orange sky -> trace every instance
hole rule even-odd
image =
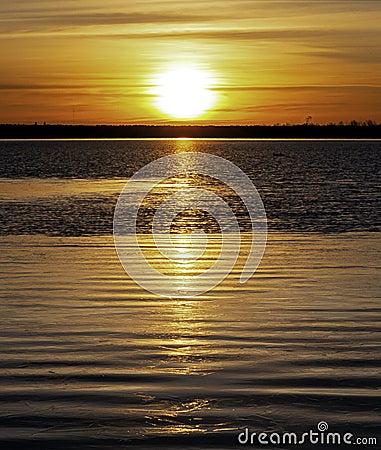
[[[179,122],[157,109],[154,90],[156,79],[170,68],[188,66],[207,73],[214,82],[210,87],[215,92],[215,105],[203,115],[186,123],[236,124],[241,123],[301,123],[310,114],[316,122],[363,120],[381,121],[381,30],[381,0],[298,1],[152,0],[80,0],[50,1],[18,0],[0,3],[0,50],[2,62],[0,72],[0,123],[31,123],[35,121],[53,123],[76,123],[137,123],[146,124]]]

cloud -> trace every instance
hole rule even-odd
[[[321,90],[325,91],[332,90],[330,91],[347,90],[366,90],[381,91],[381,85],[324,85],[285,85],[263,86],[219,86],[212,89],[218,91],[261,91],[310,91],[315,90],[313,91]]]
[[[338,41],[343,42],[354,41],[353,30],[345,30],[310,28],[270,28],[266,29],[230,28],[221,28],[187,28],[149,32],[105,33],[96,32],[91,35],[95,38],[124,39],[188,39],[196,40],[197,39],[222,41],[227,42],[231,40],[242,41],[294,41],[310,45],[314,44],[319,45],[325,43],[333,46],[337,45]],[[365,30],[361,33],[361,37],[367,39],[371,42],[379,39],[379,32],[375,30]]]
[[[310,30],[304,29],[300,30],[274,29],[260,30],[256,29],[224,28],[215,28],[197,29],[174,29],[170,31],[165,30],[159,31],[136,33],[97,33],[93,36],[97,38],[124,39],[130,38],[139,39],[170,39],[175,38],[225,40],[231,39],[238,40],[282,40],[286,38],[291,39],[297,39],[304,35],[320,37],[323,33],[319,30]]]
[[[379,51],[379,47],[374,47],[370,46],[367,48],[352,48],[346,51],[330,50],[313,51],[301,53],[295,53],[299,56],[303,54],[306,56],[311,57],[330,59],[336,60],[349,61],[353,63],[370,64],[381,63],[381,55]]]
[[[52,13],[38,14],[27,13],[24,15],[15,14],[11,21],[2,20],[3,24],[1,34],[17,33],[24,34],[36,32],[39,33],[45,33],[58,32],[65,35],[65,30],[72,31],[76,29],[81,34],[86,31],[83,29],[87,27],[98,26],[160,24],[174,24],[210,22],[209,15],[154,12],[132,12],[128,13],[118,12],[103,13],[93,12],[82,12],[74,14],[57,14],[57,11]]]
[[[127,84],[122,82],[118,83],[103,83],[99,80],[95,80],[90,83],[85,80],[82,84],[69,84],[71,83],[63,84],[38,84],[16,83],[0,83],[0,90],[67,90],[86,89],[90,90],[94,88],[113,89],[133,90],[135,91],[138,89],[145,89],[151,87],[150,85],[138,84]]]
[[[82,84],[44,84],[10,83],[0,83],[0,90],[18,90],[41,91],[80,90],[85,90],[90,91],[94,88],[99,89],[103,89],[109,92],[113,90],[120,90],[124,91],[124,95],[150,96],[148,93],[140,93],[136,91],[149,89],[152,85],[142,84],[132,84],[119,83],[115,84],[109,83],[105,84],[94,81],[90,85],[87,81]],[[210,89],[217,92],[249,92],[272,91],[352,91],[356,90],[371,91],[381,93],[381,85],[356,85],[353,84],[349,85],[279,85],[257,86],[217,86]],[[88,91],[85,95],[89,95]]]

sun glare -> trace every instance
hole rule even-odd
[[[175,118],[181,119],[194,118],[200,116],[214,105],[215,95],[210,89],[212,85],[212,81],[207,72],[200,70],[188,68],[179,68],[165,73],[160,76],[157,82],[157,88],[155,92],[157,96],[157,107],[164,113]]]

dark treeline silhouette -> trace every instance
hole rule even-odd
[[[371,121],[361,122],[352,121],[348,124],[335,124],[319,125],[306,123],[299,125],[268,125],[228,126],[214,126],[210,125],[202,126],[191,125],[187,126],[172,125],[46,125],[35,125],[0,124],[0,139],[28,139],[101,138],[179,138],[183,137],[194,138],[286,138],[346,139],[381,139],[381,125]]]

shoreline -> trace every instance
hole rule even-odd
[[[185,126],[179,125],[66,125],[55,124],[35,125],[0,124],[0,140],[7,140],[12,139],[24,140],[42,139],[40,140],[58,139],[195,139],[282,139],[300,139],[323,140],[339,139],[358,140],[381,139],[381,125],[374,124],[370,125],[361,124],[353,125],[278,125],[218,126],[207,125],[203,126],[189,125]]]

